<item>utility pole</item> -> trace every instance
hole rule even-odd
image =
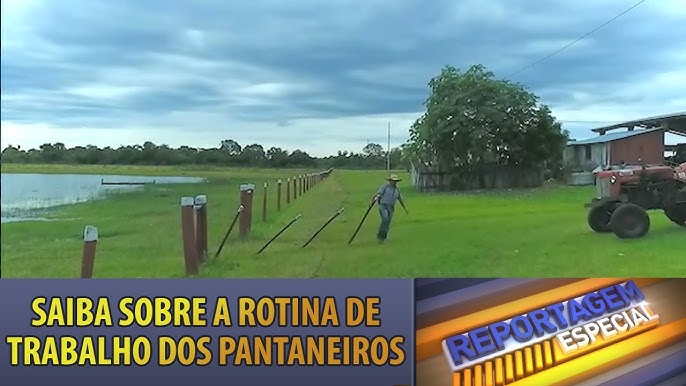
[[[370,170],[369,169],[368,167],[365,167],[365,171],[366,173]],[[370,141],[368,138],[367,141],[367,147],[370,143]]]
[[[388,124],[387,141],[387,170],[390,171],[390,157],[391,147],[390,142],[391,124],[389,120]]]

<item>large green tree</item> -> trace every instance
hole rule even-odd
[[[407,149],[414,163],[437,166],[444,170],[458,173],[475,172],[485,165],[505,165],[532,168],[556,164],[561,158],[568,136],[552,115],[548,107],[539,103],[538,97],[519,84],[496,79],[494,74],[481,65],[475,65],[464,71],[448,66],[429,82],[430,94],[425,103],[426,111],[411,127]]]

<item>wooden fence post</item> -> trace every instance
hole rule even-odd
[[[297,176],[294,176],[293,181],[293,197],[294,201],[296,200],[298,196],[297,181]]]
[[[240,203],[244,208],[239,218],[239,237],[243,239],[247,238],[251,230],[253,200],[255,185],[253,184],[244,184],[240,186]]]
[[[194,208],[195,201],[193,197],[181,197],[181,214],[182,236],[186,274],[189,276],[197,275],[199,272],[199,261],[196,237],[195,217]]]
[[[207,261],[208,241],[208,228],[207,205],[207,195],[197,195],[195,199],[196,227],[196,243],[198,263],[201,264]]]
[[[290,177],[288,177],[286,183],[286,203],[287,205],[290,204],[290,195],[291,185],[291,181]]]
[[[282,186],[282,179],[278,179],[277,182],[277,212],[280,212],[281,210],[281,206]]]
[[[83,238],[84,242],[82,258],[81,278],[92,278],[93,273],[97,242],[98,242],[98,229],[94,226],[86,226],[84,230]]]

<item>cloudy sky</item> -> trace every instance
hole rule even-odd
[[[254,142],[323,155],[341,149],[358,151],[369,141],[385,144],[387,122],[391,122],[393,147],[406,141],[409,124],[420,115],[427,92],[426,82],[447,64],[462,68],[480,62],[499,75],[525,84],[542,98],[576,138],[589,137],[588,129],[608,123],[686,110],[686,2],[682,0],[649,0],[616,21],[572,47],[522,72],[517,71],[571,42],[634,4],[638,0],[517,0],[192,0],[143,1],[137,0],[2,0],[1,41],[2,148],[10,144],[26,148],[59,141],[69,146],[90,144],[115,146],[151,141],[176,146],[216,147],[222,139],[232,138],[244,145]]]

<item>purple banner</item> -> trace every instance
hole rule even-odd
[[[53,383],[99,385],[162,383],[166,385],[186,385],[193,382],[259,386],[280,384],[309,385],[409,385],[413,383],[414,317],[412,280],[392,279],[287,279],[109,280],[1,279],[0,283],[2,348],[0,352],[0,378],[2,384],[43,385]]]

